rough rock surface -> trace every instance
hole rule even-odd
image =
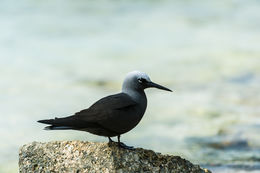
[[[21,173],[42,172],[69,172],[82,173],[89,172],[87,173],[102,172],[106,173],[110,172],[117,173],[150,172],[156,172],[165,173],[169,172],[176,173],[197,173],[210,172],[209,170],[200,168],[198,165],[194,165],[188,161],[178,156],[163,155],[159,153],[153,152],[155,151],[138,148],[134,150],[119,149],[115,143],[110,146],[106,143],[100,143],[77,141],[55,141],[53,142],[44,143],[36,142],[30,143],[25,145],[20,148],[19,157],[19,170]]]

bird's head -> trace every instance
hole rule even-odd
[[[122,89],[123,91],[132,90],[143,90],[147,88],[156,88],[172,92],[173,91],[165,87],[155,83],[151,81],[151,80],[147,74],[143,72],[137,71],[133,71],[128,73],[124,80]]]

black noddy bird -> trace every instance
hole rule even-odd
[[[134,148],[126,145],[120,141],[120,135],[124,134],[132,129],[139,123],[143,116],[145,112],[147,105],[147,99],[145,94],[144,89],[149,88],[156,88],[172,92],[171,90],[165,87],[155,83],[150,80],[149,76],[145,73],[137,71],[132,72],[128,73],[124,80],[121,93],[110,95],[99,100],[92,105],[88,108],[74,114],[74,115],[62,118],[49,119],[43,120],[39,120],[40,123],[48,124],[50,125],[44,128],[46,130],[65,130],[70,129],[75,130],[86,131],[95,135],[104,136],[109,138],[109,145],[112,141],[111,137],[117,136],[118,140],[118,146],[123,148],[130,149]]]

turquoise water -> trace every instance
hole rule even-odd
[[[260,91],[260,1],[227,0],[214,2],[203,0],[172,1],[168,0],[158,1],[76,1],[68,0],[36,1],[28,0],[12,1],[2,0],[0,4],[0,119],[0,172],[17,172],[18,148],[23,144],[34,141],[73,140],[107,141],[107,139],[82,132],[66,131],[47,132],[42,130],[43,125],[35,123],[39,119],[70,115],[89,106],[95,101],[103,96],[119,92],[125,75],[130,71],[138,69],[147,73],[151,79],[172,89],[173,93],[152,89],[147,90],[148,106],[145,116],[136,128],[122,137],[123,141],[130,145],[153,149],[159,152],[179,155],[218,172],[260,172],[260,116]]]

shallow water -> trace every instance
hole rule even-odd
[[[1,120],[0,125],[0,172],[17,172],[18,148],[22,145],[31,141],[74,140],[108,141],[107,139],[82,132],[64,131],[47,132],[42,130],[43,125],[35,123],[39,119],[70,115],[79,110],[87,107],[99,98],[119,91],[124,77],[127,72],[137,69],[147,72],[152,80],[173,89],[173,93],[150,89],[146,91],[148,99],[148,107],[144,118],[136,128],[122,137],[123,141],[130,145],[153,149],[160,152],[180,155],[217,172],[260,172],[260,137],[259,133],[260,125],[259,91],[260,87],[260,1],[234,1],[228,0],[211,2],[202,0],[176,1],[96,1],[34,1],[30,0],[10,1],[0,1],[0,111]]]

